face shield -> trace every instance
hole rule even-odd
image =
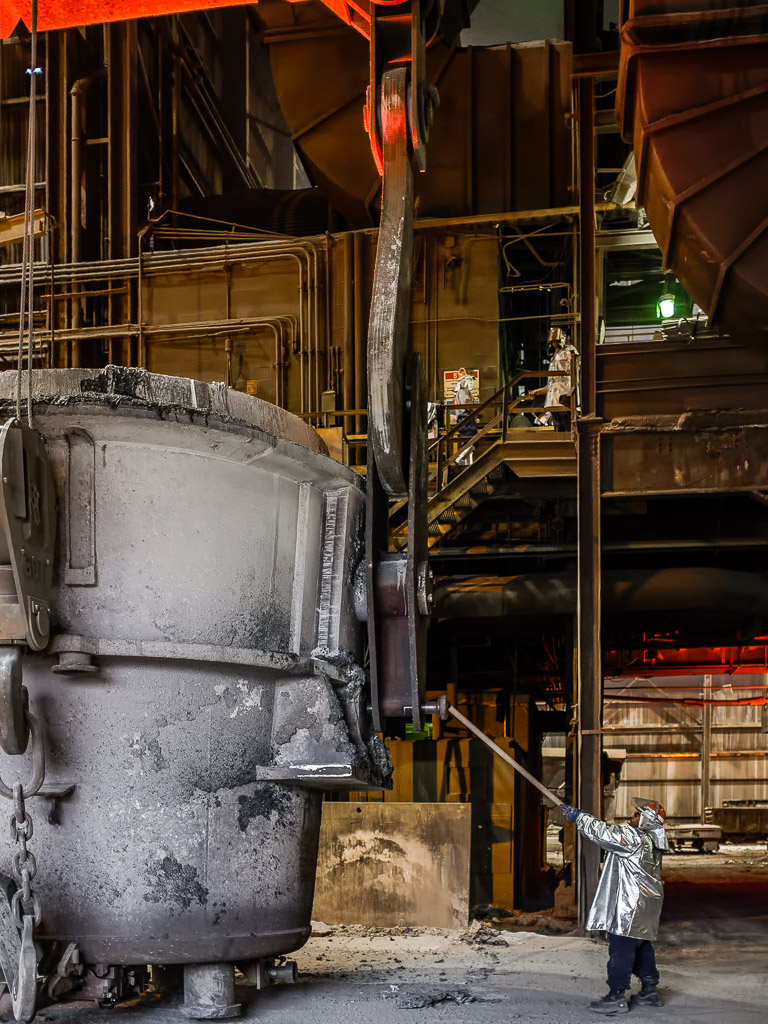
[[[653,832],[657,847],[667,849],[666,836],[664,829],[664,821],[666,817],[666,811],[659,801],[642,798],[634,798],[633,802],[639,816],[638,828],[644,832]]]

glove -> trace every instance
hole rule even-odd
[[[561,809],[566,820],[571,823],[576,822],[577,819],[582,812],[579,808],[574,807],[562,804]]]

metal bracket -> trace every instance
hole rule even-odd
[[[409,379],[410,389],[408,494],[409,498],[409,528],[407,554],[389,552],[388,501],[375,470],[370,449],[367,482],[366,536],[366,581],[372,710],[375,729],[382,732],[387,717],[410,717],[416,730],[423,728],[426,667],[426,636],[431,594],[425,509],[427,497],[426,430],[426,381],[422,355],[414,354],[411,358]]]
[[[50,463],[43,439],[35,430],[15,419],[11,419],[0,429],[0,641],[26,642],[32,650],[40,651],[48,644],[50,628],[49,611],[56,529],[54,482]]]
[[[80,952],[75,942],[71,942],[66,947],[54,972],[46,978],[45,989],[49,998],[54,1000],[59,998],[67,992],[71,991],[78,983],[83,971],[80,961]]]
[[[380,0],[371,10],[370,49],[370,82],[368,86],[364,122],[370,138],[372,154],[380,173],[384,174],[386,135],[383,106],[383,81],[389,69],[401,66],[407,77],[407,120],[410,148],[419,170],[426,168],[426,146],[434,108],[438,103],[437,90],[425,81],[426,41],[437,32],[443,12],[444,0]]]

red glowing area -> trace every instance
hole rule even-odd
[[[130,20],[151,16],[237,5],[259,0],[38,0],[38,30],[44,31],[113,21]],[[31,25],[31,0],[3,0],[0,4],[0,37],[6,37],[12,33],[20,21],[29,29]]]
[[[768,672],[768,647],[750,641],[749,645],[728,647],[688,648],[660,648],[651,647],[631,651],[609,650],[605,653],[606,674],[622,676],[629,672],[644,676],[666,675],[672,672],[676,675],[696,675],[704,673],[731,675],[745,673]]]
[[[260,0],[38,0],[38,30],[45,31],[115,21],[130,20],[154,16],[256,3]],[[344,22],[351,25],[365,35],[369,34],[371,0],[322,0],[325,5]],[[31,29],[31,0],[0,0],[0,39],[9,36],[20,22]],[[401,0],[374,0],[384,5]],[[294,3],[302,3],[306,0],[289,0]]]

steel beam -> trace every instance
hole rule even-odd
[[[603,435],[603,496],[656,495],[695,493],[763,492],[768,488],[768,424],[718,425],[715,420],[708,426],[703,416],[683,429],[649,425],[627,426],[623,429],[607,429]]]

